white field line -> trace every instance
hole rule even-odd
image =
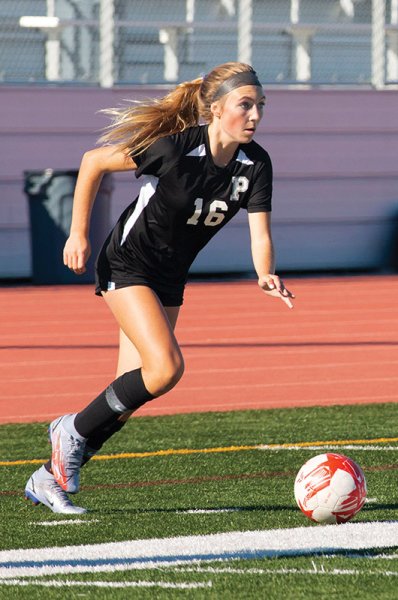
[[[389,560],[398,559],[398,554],[376,554],[368,556],[367,557],[367,558],[372,559],[380,559]]]
[[[194,573],[221,574],[254,575],[270,575],[274,574],[281,575],[289,574],[322,575],[369,575],[398,576],[398,571],[392,571],[372,570],[366,569],[362,570],[356,569],[325,569],[324,565],[317,566],[313,562],[313,569],[288,568],[272,569],[242,569],[230,567],[225,568],[209,567],[178,568],[174,571],[181,573],[186,573],[190,572]]]
[[[344,445],[322,444],[317,445],[309,446],[299,446],[301,445],[287,447],[282,445],[280,446],[274,445],[270,446],[264,445],[258,446],[259,450],[275,451],[285,450],[294,451],[301,450],[299,451],[306,450],[316,451],[319,450],[339,450],[343,449],[350,450],[377,451],[398,451],[398,446],[386,446],[364,445],[360,445],[348,444]]]
[[[178,583],[164,582],[142,581],[120,582],[92,581],[52,580],[39,580],[9,579],[0,581],[0,585],[17,586],[29,586],[54,587],[58,588],[71,587],[85,587],[108,588],[155,588],[178,589],[184,590],[187,589],[212,588],[212,581],[202,582],[184,582]]]
[[[179,510],[175,511],[177,515],[178,514],[211,514],[222,513],[237,512],[242,511],[242,509],[238,507],[230,507],[232,508],[216,509],[193,509]]]
[[[26,576],[31,577],[68,573],[124,571],[218,560],[247,559],[295,555],[313,555],[321,552],[331,554],[346,550],[350,551],[388,547],[393,548],[398,547],[398,522],[347,523],[340,525],[313,526],[285,529],[232,532],[199,536],[189,536],[128,541],[103,544],[12,550],[0,552],[0,580]]]
[[[96,519],[91,520],[73,519],[69,519],[71,520],[50,521],[34,522],[30,522],[29,525],[36,526],[42,526],[46,527],[70,525],[81,525],[79,524],[89,525],[93,523],[97,523],[100,521]]]
[[[5,579],[0,581],[0,585],[15,586],[24,587],[34,585],[34,586],[62,588],[67,587],[90,587],[107,589],[112,588],[152,588],[175,589],[183,590],[188,589],[195,589],[212,588],[213,581],[199,582],[182,582],[178,583],[147,581],[116,582],[96,581],[48,580],[24,579]],[[311,569],[284,568],[278,569],[248,569],[226,568],[203,567],[189,568],[179,568],[174,571],[178,572],[187,573],[203,573],[215,575],[221,574],[240,575],[285,575],[289,574],[298,575],[309,575],[348,576],[361,576],[365,575],[391,577],[398,577],[398,571],[386,571],[363,569],[365,570],[353,569],[325,569],[323,565],[315,566]]]

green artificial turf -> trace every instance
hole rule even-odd
[[[355,518],[354,522],[397,521],[397,441],[398,405],[392,403],[361,406],[340,406],[261,411],[248,411],[134,418],[100,451],[105,460],[93,460],[82,470],[82,490],[73,500],[90,511],[71,524],[77,517],[54,514],[42,506],[34,507],[23,499],[23,490],[28,477],[42,463],[32,464],[33,460],[44,461],[50,456],[45,424],[3,425],[0,429],[0,484],[1,498],[0,549],[37,548],[231,532],[303,527],[320,527],[304,517],[295,504],[293,490],[295,476],[301,465],[313,455],[323,453],[322,444],[343,441],[351,448],[340,449],[361,465],[366,475],[369,501]],[[285,555],[276,557],[216,561],[139,570],[74,573],[34,578],[34,585],[7,586],[0,580],[0,598],[113,598],[241,598],[288,599],[331,598],[392,599],[397,597],[398,563],[398,546],[353,553],[326,556],[316,552],[301,556]],[[117,582],[123,585],[133,582],[135,587],[65,587],[65,582]],[[157,584],[196,583],[206,586],[197,589],[161,587]],[[284,449],[260,449],[262,444],[291,444]],[[64,582],[64,587],[43,587],[47,580]],[[319,449],[290,446],[317,441]],[[159,451],[177,450],[165,455]],[[197,452],[177,453],[183,449]],[[373,442],[386,437],[386,442]],[[154,455],[139,456],[140,452]]]

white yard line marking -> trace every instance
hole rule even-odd
[[[219,534],[138,540],[102,544],[13,550],[0,552],[0,580],[26,576],[34,577],[59,573],[103,572],[153,568],[164,566],[219,560],[246,559],[295,555],[312,555],[322,553],[332,554],[336,552],[381,548],[398,548],[398,522],[371,522],[369,523],[349,523],[340,525],[312,526],[295,528],[257,531],[238,531]]]
[[[370,445],[342,444],[337,445],[333,444],[327,444],[307,445],[304,447],[301,445],[292,445],[291,446],[281,445],[280,446],[276,445],[268,446],[269,445],[258,446],[258,450],[277,451],[283,450],[294,451],[301,451],[306,450],[315,451],[334,450],[341,451],[342,449],[347,450],[379,451],[392,451],[397,452],[398,446],[378,446]]]
[[[377,451],[392,451],[397,452],[398,449],[397,446],[382,446],[360,445],[333,445],[327,444],[329,445],[306,446],[305,448],[297,446],[288,449],[289,450],[308,450],[315,451],[334,450],[341,451],[342,449],[347,450]],[[278,450],[282,449],[287,450],[286,448],[272,448],[272,450]]]
[[[154,588],[158,587],[168,589],[187,589],[212,588],[212,581],[191,583],[189,582],[176,583],[166,582],[140,581],[123,582],[89,581],[54,580],[37,580],[9,579],[0,581],[0,585],[17,586],[29,586],[54,587],[58,588],[71,587],[86,587],[109,588]]]
[[[317,566],[313,562],[313,568],[311,569],[288,568],[272,569],[242,569],[230,567],[226,568],[208,567],[179,568],[174,571],[184,573],[192,572],[193,573],[226,574],[249,575],[295,574],[316,575],[322,574],[325,575],[370,575],[398,576],[398,571],[383,571],[364,569],[365,570],[353,569],[327,569],[322,565]]]
[[[374,560],[375,559],[382,559],[389,560],[398,559],[398,554],[375,554],[373,555],[367,556],[366,558]]]
[[[40,526],[49,527],[54,526],[75,525],[86,524],[97,523],[100,521],[96,519],[89,520],[75,519],[77,520],[69,519],[71,520],[49,521],[45,521],[29,522],[29,525],[36,526]]]
[[[242,509],[238,507],[231,507],[233,508],[217,509],[196,509],[178,510],[177,509],[176,514],[216,514],[220,513],[237,512],[242,511]]]

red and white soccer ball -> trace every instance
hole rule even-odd
[[[365,501],[367,492],[365,476],[360,467],[351,459],[343,455],[332,453],[326,453],[314,457],[307,461],[298,472],[294,486],[295,499],[302,512],[310,519],[316,522],[329,524],[336,523],[345,523],[354,517],[361,509]]]

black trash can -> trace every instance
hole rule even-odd
[[[63,249],[70,230],[74,190],[78,174],[78,170],[68,170],[64,171],[47,169],[43,171],[24,171],[24,190],[28,198],[30,221],[32,265],[32,279],[34,284],[51,284],[92,283],[94,279],[94,265],[96,257],[109,232],[110,226],[110,208],[113,185],[113,179],[111,174],[106,174],[103,178],[97,195],[92,214],[90,230],[91,256],[87,264],[87,272],[79,276],[68,269],[63,263]]]

